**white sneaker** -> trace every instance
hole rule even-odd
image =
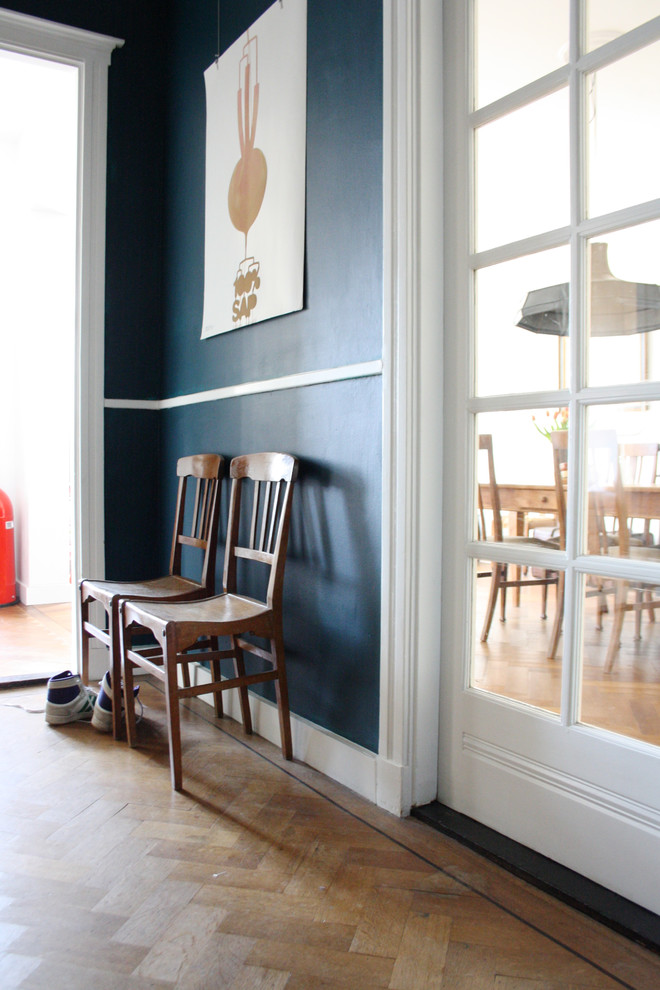
[[[111,732],[113,727],[112,705],[113,705],[112,697],[111,676],[108,670],[104,675],[100,685],[100,689],[94,705],[94,709],[91,721],[93,726],[99,731],[104,732]],[[139,690],[139,686],[134,686],[134,695],[141,707],[141,703],[137,697]],[[124,707],[122,702],[122,717],[124,717]]]
[[[67,670],[50,678],[47,685],[47,698],[45,708],[45,719],[48,724],[62,724],[82,720],[88,721],[92,718],[96,696],[96,692],[84,685],[80,676]]]

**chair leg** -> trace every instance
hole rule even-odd
[[[643,608],[641,607],[644,599],[644,594],[642,589],[637,589],[635,592],[635,602],[637,607],[635,609],[634,638],[635,641],[640,641],[642,638],[641,629]]]
[[[548,592],[549,584],[547,583],[542,586],[542,611],[541,618],[546,620],[547,616],[547,608]],[[548,573],[546,570],[544,573],[545,578],[548,578]]]
[[[613,623],[604,669],[606,673],[610,673],[619,650],[623,623],[626,609],[628,584],[624,581],[617,582],[615,599]]]
[[[565,574],[559,571],[557,587],[557,597],[555,618],[547,657],[550,661],[555,659],[563,624],[564,606]],[[545,588],[547,592],[547,584]]]
[[[223,718],[224,712],[222,694],[221,690],[214,691],[214,705],[216,718]],[[214,682],[218,683],[221,679],[221,671],[220,660],[211,660],[212,674]],[[210,647],[213,652],[219,651],[219,644],[218,637],[212,637],[210,641]]]
[[[113,738],[117,740],[121,739],[122,731],[121,721],[122,709],[121,667],[120,614],[120,599],[113,599],[111,603],[111,613],[109,618],[110,626],[110,647],[109,668],[111,673]]]
[[[508,578],[508,565],[506,564],[501,565],[501,574],[500,583],[501,587],[500,604],[500,622],[506,622],[506,609],[507,589],[506,582]]]
[[[243,686],[238,688],[245,734],[252,734],[252,725],[251,712],[249,704],[249,698],[247,686]],[[241,677],[245,676],[245,665],[242,651],[238,643],[238,639],[232,635],[231,640],[231,645],[234,652],[234,668],[236,677]]]
[[[598,587],[599,592],[597,600],[597,623],[595,628],[599,631],[602,631],[603,627],[602,617],[609,613],[609,608],[606,595],[603,589],[603,585],[601,583]]]
[[[175,791],[182,791],[182,761],[180,715],[178,691],[178,676],[177,665],[175,661],[176,651],[170,648],[170,643],[166,641],[163,654],[163,660],[166,676],[166,705],[171,777],[172,786]]]
[[[80,672],[84,684],[89,684],[89,641],[90,637],[85,628],[85,622],[89,621],[89,599],[85,600],[85,595],[81,587],[80,592],[81,637],[81,668]]]
[[[283,757],[287,760],[292,760],[292,742],[288,690],[285,662],[283,638],[280,634],[276,639],[271,640],[271,648],[272,654],[275,658],[278,677],[275,683],[276,696],[280,726],[282,751]]]
[[[127,653],[131,646],[132,640],[130,630],[120,629],[121,653],[123,664],[123,695],[127,737],[128,745],[133,749],[137,744],[137,738],[135,712],[133,664],[128,658]]]
[[[488,636],[494,613],[502,575],[503,565],[494,563],[493,568],[489,597],[487,608],[481,635],[481,642],[483,643],[487,641]]]

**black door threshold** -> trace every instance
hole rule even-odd
[[[411,815],[460,842],[525,880],[630,939],[660,954],[660,917],[652,912],[485,826],[437,802],[411,809]]]
[[[29,674],[0,676],[0,690],[5,689],[10,689],[18,687],[46,684],[52,675],[47,673],[38,674]]]

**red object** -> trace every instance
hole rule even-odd
[[[0,606],[14,604],[16,600],[15,566],[14,549],[14,524],[12,504],[6,493],[0,489]]]

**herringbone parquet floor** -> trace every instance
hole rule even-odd
[[[161,694],[147,682],[141,692],[146,706],[139,749],[132,751],[82,723],[52,729],[43,718],[44,688],[30,687],[0,692],[0,987],[57,990],[140,990],[175,987],[184,990],[340,990],[441,988],[445,990],[615,990],[622,987],[649,990],[660,988],[660,958],[557,902],[417,821],[396,819],[300,764],[285,764],[274,747],[255,737],[247,742],[234,722],[216,723],[204,702],[192,701],[183,719],[185,793],[170,790]]]

